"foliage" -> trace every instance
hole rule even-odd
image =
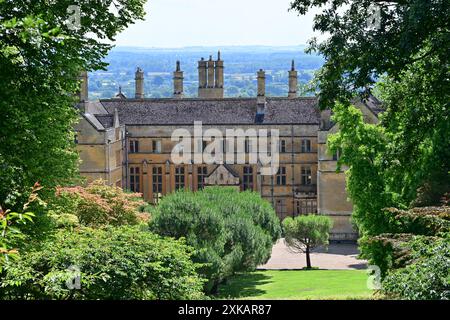
[[[321,44],[311,40],[310,48],[322,54],[326,60],[326,64],[316,78],[320,92],[320,103],[322,107],[334,106],[336,100],[343,102],[334,107],[335,120],[343,132],[332,138],[330,145],[333,152],[342,147],[340,163],[351,167],[347,174],[350,197],[355,205],[355,220],[364,234],[376,234],[398,231],[398,227],[381,209],[388,207],[406,208],[412,205],[437,205],[441,196],[449,190],[450,124],[448,117],[449,85],[448,68],[441,66],[448,66],[449,22],[447,18],[450,8],[448,1],[432,1],[420,0],[388,2],[356,0],[349,2],[321,0],[315,1],[295,0],[290,7],[303,14],[313,7],[334,3],[317,16],[314,27],[318,30],[331,33],[331,37]],[[368,93],[372,91],[375,81],[379,81],[376,88],[385,109],[379,125],[364,125],[358,111],[348,107],[348,100],[363,89]],[[368,29],[367,22],[374,5],[381,12],[380,28]]]
[[[401,228],[402,233],[386,233],[375,236],[361,238],[359,242],[363,257],[370,260],[371,264],[377,265],[380,269],[383,277],[392,269],[398,269],[406,267],[409,264],[414,262],[416,258],[413,254],[413,248],[417,246],[416,238],[422,239],[419,244],[423,246],[431,246],[437,241],[448,236],[450,229],[450,211],[448,206],[441,207],[429,207],[415,208],[408,210],[400,210],[393,208],[387,209],[390,213],[394,214],[393,218]]]
[[[121,188],[109,186],[102,180],[98,180],[91,183],[86,187],[77,186],[75,187],[58,187],[56,197],[50,208],[56,212],[56,216],[64,215],[56,219],[63,219],[58,222],[64,224],[64,219],[68,223],[77,223],[69,215],[76,216],[81,224],[87,226],[96,227],[104,225],[112,225],[116,226],[130,224],[136,224],[141,220],[148,220],[148,214],[139,212],[140,207],[145,204],[141,198],[141,194],[128,193],[124,192]]]
[[[262,199],[259,194],[251,192],[239,192],[232,188],[211,187],[199,192],[182,191],[166,196],[157,207],[150,223],[151,229],[161,235],[178,238],[185,237],[188,244],[194,247],[196,251],[193,257],[195,262],[208,264],[199,270],[209,281],[205,290],[215,292],[219,283],[236,272],[251,271],[268,260],[270,256],[273,244],[280,236],[280,226],[279,221],[271,205]]]
[[[432,1],[422,0],[367,1],[363,0],[344,1],[324,0],[294,0],[291,8],[303,14],[314,6],[329,5],[315,18],[315,30],[330,33],[330,38],[323,42],[311,41],[310,50],[316,50],[324,56],[326,63],[316,78],[320,92],[320,104],[322,108],[333,107],[334,120],[339,126],[340,132],[329,139],[329,146],[332,151],[340,150],[339,167],[346,164],[347,189],[354,206],[354,219],[363,236],[360,242],[362,255],[380,266],[384,276],[400,268],[395,279],[408,281],[413,279],[413,270],[422,271],[431,279],[438,279],[441,266],[436,265],[435,275],[431,265],[416,264],[411,258],[411,242],[414,234],[427,235],[430,241],[445,237],[448,232],[448,219],[442,219],[435,215],[421,215],[417,209],[407,211],[408,208],[440,205],[441,197],[449,191],[450,127],[448,108],[450,81],[448,65],[450,33],[449,24],[450,2],[443,0]],[[350,99],[361,93],[363,97],[374,91],[382,100],[384,111],[377,125],[363,124],[361,113],[349,105]],[[406,284],[404,290],[395,286],[395,280],[387,288],[404,298],[428,296],[422,291],[426,286],[430,293],[439,289],[439,282],[417,280],[425,286]],[[369,18],[377,26],[371,29],[368,24]],[[380,13],[377,17],[372,15],[373,11]]]
[[[81,13],[81,25],[67,24],[73,17],[73,12],[67,9],[75,3],[71,0],[52,1],[44,0],[36,0],[31,4],[26,1],[10,1],[0,0],[0,82],[2,86],[2,98],[0,102],[0,126],[2,130],[0,136],[0,205],[17,211],[28,196],[28,189],[38,180],[49,195],[53,192],[52,187],[65,184],[72,181],[77,174],[78,156],[74,148],[72,127],[77,120],[77,112],[74,107],[76,93],[79,89],[78,76],[81,70],[97,70],[105,67],[103,59],[111,47],[106,41],[113,41],[116,35],[135,20],[144,17],[144,0],[114,0],[118,13],[110,12],[109,8],[113,1],[96,1],[84,0],[76,1]]]
[[[299,216],[292,218],[293,217],[288,217],[283,220],[283,229],[285,238],[284,240],[289,249],[297,253],[301,252],[306,253],[307,264],[307,268],[311,270],[310,251],[319,246],[328,244],[329,234],[333,224],[332,220],[326,216],[316,215],[310,214],[312,215]]]
[[[437,300],[442,299],[446,300],[450,299],[450,237],[440,239],[430,244],[427,240],[422,237],[416,237],[411,243],[412,250],[411,257],[415,260],[404,268],[396,270],[391,270],[383,281],[383,290],[389,297],[413,300]]]
[[[78,228],[71,231],[62,229],[55,234],[53,239],[45,242],[16,261],[6,265],[0,287],[0,298],[5,299],[136,299],[201,299],[203,282],[196,273],[197,266],[190,259],[193,250],[181,240],[162,238],[138,227],[123,227],[109,227],[102,229]],[[78,288],[76,279],[77,275],[81,281]]]
[[[450,120],[448,111],[450,96],[450,81],[448,68],[442,67],[443,62],[434,55],[430,55],[426,60],[420,60],[410,65],[407,69],[397,76],[397,80],[392,76],[387,76],[377,85],[386,110],[383,114],[381,124],[389,135],[387,147],[382,156],[384,163],[384,169],[388,174],[387,182],[390,189],[399,194],[409,206],[422,206],[439,205],[444,194],[450,191],[450,138]],[[426,48],[419,54],[425,54]]]
[[[2,273],[3,267],[9,260],[11,258],[15,259],[19,253],[16,247],[18,244],[24,240],[25,236],[20,229],[20,225],[24,225],[29,222],[33,222],[35,215],[34,213],[29,211],[30,205],[35,202],[41,204],[45,204],[38,198],[38,191],[42,189],[40,185],[36,183],[33,187],[28,200],[23,206],[21,212],[14,212],[9,209],[3,210],[0,205],[0,275]]]
[[[432,54],[442,67],[448,65],[450,35],[449,30],[449,24],[450,6],[448,0],[411,0],[407,1],[401,0],[380,1],[376,0],[354,0],[350,1],[332,0],[292,0],[291,9],[303,14],[312,9],[318,9],[322,11],[316,15],[314,22],[314,30],[330,35],[327,39],[320,43],[315,38],[310,41],[310,51],[315,51],[323,55],[326,61],[325,65],[317,75],[316,79],[319,86],[320,104],[322,108],[328,108],[333,105],[336,100],[347,100],[360,91],[370,92],[371,88],[381,75],[387,74],[397,80],[402,72],[415,62],[425,60]],[[449,71],[444,67],[435,70],[443,76]],[[372,27],[371,22],[375,22]]]
[[[386,213],[383,208],[394,206],[394,204],[401,205],[399,197],[386,186],[389,177],[383,170],[385,163],[381,158],[387,147],[388,138],[382,126],[364,123],[361,111],[355,107],[337,103],[334,109],[333,120],[339,124],[339,132],[329,136],[328,147],[333,152],[340,151],[340,157],[338,163],[338,171],[342,165],[347,165],[346,175],[347,179],[347,191],[353,203],[353,220],[363,234],[374,235],[389,232],[394,232],[398,230],[392,216]]]

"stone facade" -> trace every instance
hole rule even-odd
[[[183,73],[178,61],[174,75],[174,97],[169,99],[146,99],[143,89],[144,73],[139,67],[136,73],[136,96],[130,100],[120,92],[115,98],[89,103],[86,92],[84,101],[80,102],[80,121],[76,128],[78,139],[78,147],[82,161],[79,171],[90,180],[102,178],[111,184],[142,193],[146,200],[155,204],[166,194],[185,188],[195,191],[210,185],[232,186],[241,190],[252,190],[260,193],[262,197],[272,204],[280,218],[311,213],[325,214],[334,220],[332,240],[355,240],[357,236],[350,223],[352,205],[347,199],[344,174],[335,172],[337,157],[329,154],[326,147],[327,136],[338,129],[330,120],[330,111],[320,112],[317,106],[317,99],[313,97],[297,97],[297,73],[293,62],[289,75],[289,96],[277,98],[265,97],[265,74],[262,69],[257,73],[258,96],[254,98],[223,98],[223,76],[224,64],[219,54],[216,62],[211,58],[207,61],[202,58],[199,62],[199,98],[183,98]],[[244,149],[233,151],[236,157],[243,156],[246,160],[246,164],[193,164],[175,165],[171,159],[172,150],[178,142],[171,139],[174,130],[182,128],[194,134],[194,121],[202,121],[203,131],[212,128],[219,130],[225,137],[227,129],[240,129],[245,130],[275,129],[279,131],[279,151],[280,169],[276,175],[268,176],[261,175],[261,164],[249,164],[249,150],[252,146],[251,142],[247,142]],[[379,110],[377,102],[366,101],[359,104],[368,122],[376,122]],[[196,147],[192,143],[191,150]]]

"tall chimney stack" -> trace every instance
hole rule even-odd
[[[218,55],[218,60],[214,61],[212,55],[207,62],[202,58],[199,62],[199,84],[198,97],[204,99],[223,99],[224,95],[224,63],[221,59],[219,50]]]
[[[207,65],[205,60],[203,59],[205,58],[200,58],[202,59],[198,62],[199,78],[199,88],[206,88],[207,86]]]
[[[257,74],[257,101],[258,105],[263,104],[265,104],[266,100],[265,91],[265,82],[266,78],[265,75],[265,71],[262,69],[260,69]]]
[[[83,102],[88,101],[88,73],[87,71],[83,71],[80,73],[79,80],[80,81],[79,98],[80,102]]]
[[[293,59],[291,69],[289,72],[289,89],[288,98],[294,99],[292,98],[297,98],[298,78],[298,73],[295,69],[295,63]]]
[[[177,61],[176,66],[176,70],[174,73],[174,79],[173,77],[174,85],[174,98],[183,98],[183,90],[184,92],[183,85],[183,79],[184,81],[183,71],[181,71],[180,62],[181,61]]]
[[[219,50],[218,53],[218,58],[216,62],[215,63],[215,88],[223,89],[224,85],[224,63],[221,59],[221,54]]]
[[[215,78],[215,69],[214,71],[215,64],[212,58],[212,55],[211,55],[207,64],[208,66],[208,83],[207,87],[210,88],[214,88],[215,86],[215,82],[214,84]]]
[[[143,99],[144,97],[144,74],[143,70],[139,67],[138,66],[135,76],[135,83],[136,87],[135,92],[135,98],[138,99]]]

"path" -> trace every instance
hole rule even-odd
[[[311,262],[314,267],[318,267],[321,269],[339,269],[343,270],[347,269],[367,269],[367,261],[357,259],[358,249],[356,244],[330,244],[327,251],[322,248],[315,250],[311,255]],[[268,263],[258,268],[259,269],[270,269],[274,270],[281,269],[300,269],[306,266],[306,259],[305,254],[294,254],[285,246],[283,238],[275,244],[272,250],[272,256]]]

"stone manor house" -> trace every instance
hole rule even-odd
[[[144,71],[138,67],[135,76],[135,97],[127,97],[120,92],[114,98],[97,101],[88,101],[88,73],[81,74],[82,86],[80,92],[80,121],[76,128],[76,140],[81,159],[80,172],[90,181],[101,178],[114,185],[133,191],[142,193],[146,200],[155,204],[166,194],[185,188],[195,191],[209,185],[232,186],[241,190],[252,190],[260,193],[262,197],[272,204],[280,218],[310,213],[318,213],[330,216],[334,221],[331,240],[355,240],[358,234],[352,227],[350,220],[352,205],[347,199],[344,174],[335,172],[338,156],[329,153],[326,146],[327,136],[339,130],[330,119],[330,111],[319,111],[316,97],[297,97],[297,73],[293,62],[289,74],[289,93],[287,97],[267,97],[265,90],[265,71],[257,71],[257,98],[224,98],[224,62],[218,53],[217,60],[202,58],[198,63],[199,88],[197,98],[184,98],[183,93],[183,72],[178,61],[173,77],[174,89],[173,98],[159,99],[145,98],[144,85]],[[279,129],[279,172],[272,176],[261,175],[259,164],[248,164],[230,165],[218,163],[214,165],[196,164],[176,165],[171,162],[171,151],[178,142],[171,141],[172,132],[179,127],[193,132],[194,121],[202,121],[204,131],[209,128],[219,128],[225,134],[225,129]],[[362,111],[367,122],[376,124],[380,110],[380,103],[372,98],[356,104]],[[249,151],[250,145],[245,143],[245,153]]]

